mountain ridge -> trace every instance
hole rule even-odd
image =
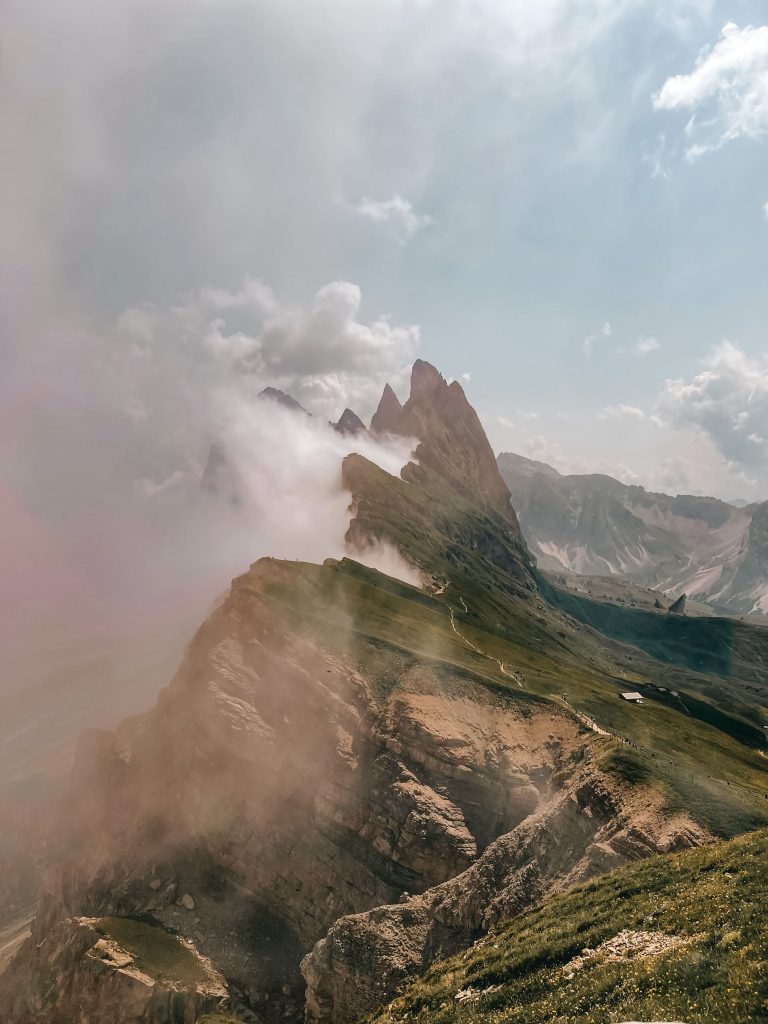
[[[392,432],[417,440],[414,458],[394,476],[356,452],[343,458],[338,485],[350,495],[347,557],[316,564],[262,557],[236,579],[191,640],[178,671],[152,708],[109,731],[90,731],[80,741],[71,787],[61,802],[59,828],[50,839],[47,884],[30,937],[0,978],[0,1015],[11,1024],[61,1024],[61,1014],[84,1004],[117,1024],[191,1022],[213,1010],[249,1024],[353,1024],[391,999],[439,958],[469,948],[493,927],[572,884],[659,852],[692,847],[768,823],[764,722],[768,632],[728,619],[696,619],[604,605],[554,587],[536,568],[479,419],[460,388],[423,361],[413,367],[411,395],[403,406],[381,396]],[[419,571],[422,586],[412,586],[360,564],[354,557],[374,545],[390,546]],[[139,1010],[129,1019],[121,987],[138,963],[147,982],[135,980]],[[157,972],[169,958],[196,970],[168,988]],[[200,964],[219,987],[213,993],[199,989]],[[642,689],[641,708],[622,701],[621,692]]]
[[[513,453],[501,453],[497,460],[529,542],[543,568],[564,569],[587,575],[618,574],[640,585],[653,587],[673,597],[683,592],[732,614],[768,611],[768,561],[764,523],[768,515],[768,502],[740,508],[713,497],[680,494],[673,496],[626,484],[604,474],[563,474]]]

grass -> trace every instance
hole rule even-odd
[[[735,624],[732,620],[724,618],[706,618],[664,615],[649,610],[624,607],[553,587],[544,576],[540,576],[540,586],[550,601],[575,619],[621,642],[636,645],[652,657],[697,671],[726,676],[732,672]]]
[[[122,948],[133,957],[137,968],[156,980],[171,984],[193,987],[208,980],[206,974],[197,957],[175,936],[159,926],[128,917],[102,917],[93,925],[99,933],[114,940]]]
[[[760,831],[720,844],[672,856],[656,857],[622,869],[546,902],[490,933],[467,952],[436,964],[398,999],[369,1019],[376,1024],[399,1024],[404,1021],[437,1024],[601,1024],[622,1021],[685,1021],[691,1024],[759,1024],[768,1021],[768,917],[764,912],[768,880],[768,833]],[[688,944],[658,957],[613,963],[592,960],[569,980],[561,970],[586,947],[595,948],[624,929],[661,932],[690,940]],[[497,985],[497,989],[471,1002],[456,1001],[455,994],[468,988],[481,992]]]

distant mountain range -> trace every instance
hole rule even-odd
[[[674,595],[685,593],[731,613],[768,612],[768,502],[743,505],[712,498],[689,495],[673,496],[626,484],[604,474],[562,475],[549,465],[512,453],[501,453],[497,460],[527,541],[543,569],[568,570],[584,574],[621,575],[632,581]]]

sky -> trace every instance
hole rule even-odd
[[[347,404],[368,417],[386,379],[405,397],[408,365],[418,355],[462,382],[496,449],[522,452],[569,472],[602,471],[657,489],[754,500],[768,498],[768,362],[765,333],[768,316],[768,11],[763,3],[705,0],[161,0],[5,0],[2,13],[0,196],[3,207],[0,465],[12,499],[46,517],[71,515],[106,480],[147,500],[199,477],[223,392],[236,382],[244,395],[270,383],[288,390],[314,412],[335,419]]]

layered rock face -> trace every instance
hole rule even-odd
[[[629,860],[697,845],[706,839],[705,832],[684,815],[670,817],[661,813],[658,798],[650,791],[630,797],[595,771],[589,760],[581,769],[573,768],[558,779],[562,786],[543,799],[518,827],[498,838],[466,872],[422,895],[339,920],[301,964],[307,983],[307,1024],[354,1024],[397,994],[407,982],[423,973],[432,963],[468,947],[491,927],[557,891],[616,867]]]

